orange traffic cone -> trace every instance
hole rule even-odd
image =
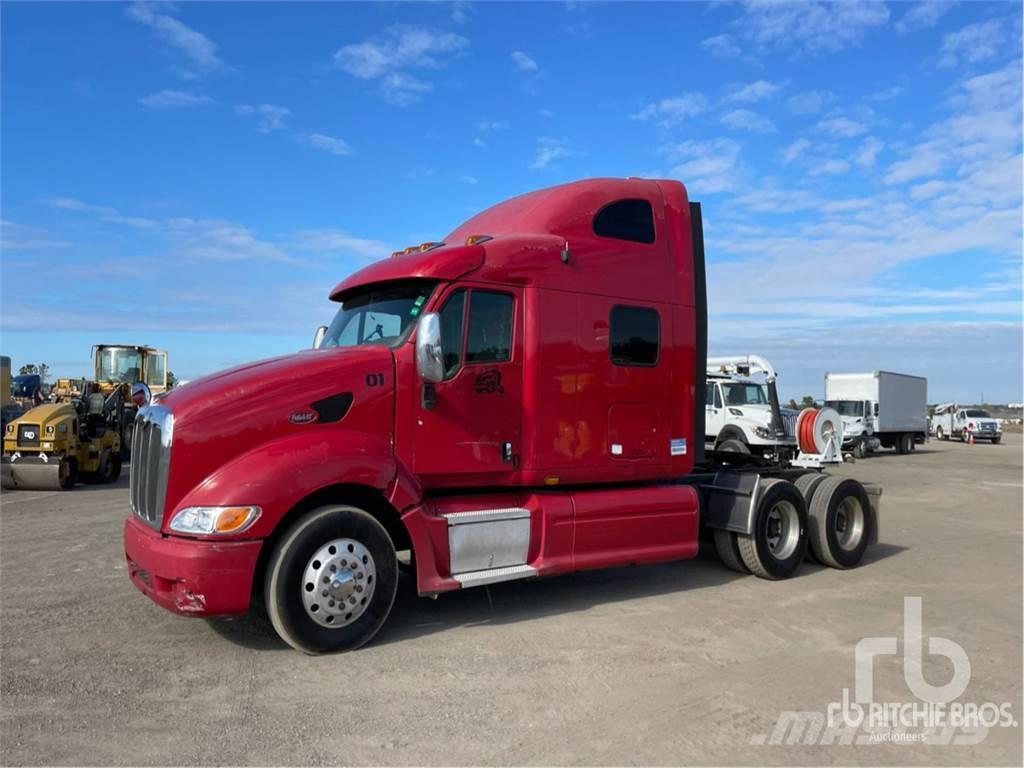
[[[975,443],[972,432],[968,432],[969,438],[968,436],[968,441],[967,441],[969,445],[974,445]]]

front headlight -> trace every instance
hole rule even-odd
[[[262,509],[257,506],[241,506],[229,507],[215,506],[185,507],[175,514],[170,523],[170,529],[177,532],[189,534],[216,535],[233,534],[243,531],[259,518]]]
[[[53,425],[48,425],[46,428],[46,434],[50,435],[54,434],[55,429]]]
[[[772,433],[770,429],[766,427],[760,426],[753,427],[753,432],[759,437],[763,439],[769,439],[772,437]]]

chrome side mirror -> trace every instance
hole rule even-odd
[[[150,388],[144,382],[137,382],[131,386],[131,399],[137,407],[142,407],[148,405],[152,400],[152,396]]]
[[[319,348],[319,347],[326,335],[328,329],[327,326],[321,325],[316,329],[313,340],[312,348],[315,349]]]
[[[440,319],[438,313],[428,313],[421,316],[418,322],[416,341],[416,357],[417,369],[422,380],[429,383],[436,383],[443,380],[445,371],[444,367],[440,323]]]

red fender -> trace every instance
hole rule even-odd
[[[175,512],[186,506],[227,506],[260,503],[262,515],[252,527],[244,532],[243,538],[264,538],[269,536],[282,517],[299,501],[313,492],[334,484],[360,484],[386,493],[392,486],[397,476],[397,463],[387,442],[364,432],[340,430],[328,433],[316,432],[295,434],[260,445],[223,466],[187,494],[175,507]],[[405,483],[403,495],[410,493]]]

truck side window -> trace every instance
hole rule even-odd
[[[660,341],[660,319],[657,310],[645,307],[623,306],[613,306],[610,315],[610,350],[612,362],[618,365],[631,366],[654,366],[658,364]]]
[[[625,199],[608,204],[598,211],[593,220],[593,232],[599,236],[650,244],[655,242],[655,234],[653,214],[650,202],[643,199]]]
[[[470,297],[466,359],[466,363],[497,362],[511,360],[511,349],[513,310],[513,298],[510,294],[478,290],[473,290]]]
[[[465,300],[466,293],[465,289],[460,289],[449,296],[439,313],[443,356],[445,368],[445,379],[449,379],[457,372],[461,365]]]

